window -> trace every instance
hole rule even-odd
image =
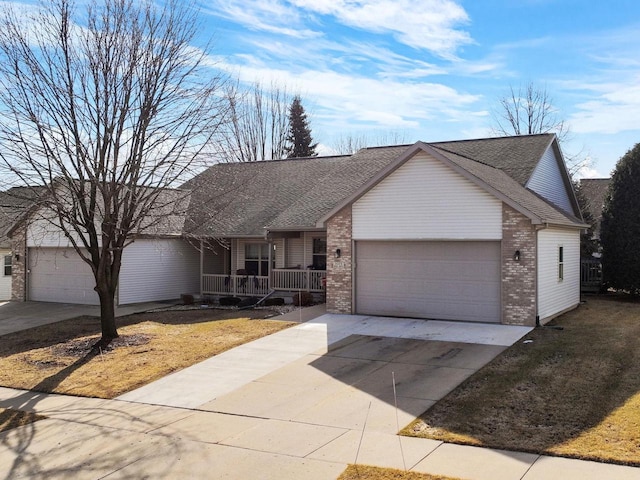
[[[312,268],[315,270],[326,270],[327,244],[326,238],[313,238],[313,259]]]
[[[245,270],[249,275],[266,276],[269,274],[269,244],[263,243],[249,243],[245,245]],[[272,260],[275,262],[275,255]]]
[[[558,280],[563,280],[564,274],[564,257],[563,246],[559,246],[558,249]]]
[[[7,276],[11,276],[12,272],[12,257],[11,255],[8,255],[4,256],[4,275]]]

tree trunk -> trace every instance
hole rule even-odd
[[[108,345],[111,341],[119,336],[117,331],[115,319],[115,291],[111,291],[107,288],[100,288],[99,285],[96,289],[99,296],[100,302],[101,324],[101,332],[102,336],[100,344],[104,346]]]

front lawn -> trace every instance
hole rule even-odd
[[[562,330],[545,327],[536,329],[470,378],[401,432],[405,435],[429,438],[450,442],[640,466],[640,303],[623,298],[589,297],[585,304],[554,321]]]
[[[174,371],[187,367],[231,348],[289,327],[292,323],[263,319],[274,314],[268,310],[233,311],[229,310],[192,310],[157,312],[132,315],[117,319],[119,336],[104,352],[92,353],[91,347],[99,338],[99,319],[95,317],[81,317],[13,333],[0,337],[0,386],[32,390],[102,398],[113,398],[158,379]]]
[[[370,466],[358,465],[349,465],[337,480],[460,480],[455,478],[416,472]]]

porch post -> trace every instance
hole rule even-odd
[[[200,292],[201,298],[203,295],[203,288],[204,290],[203,280],[204,268],[203,270],[204,256],[204,243],[202,239],[200,239]]]
[[[268,242],[268,289],[271,290],[273,272],[272,271],[272,264],[273,258],[272,260],[273,252],[273,244],[271,239],[269,239]]]

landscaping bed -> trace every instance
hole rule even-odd
[[[267,320],[275,313],[266,309],[241,311],[207,309],[201,310],[155,312],[131,315],[117,319],[119,336],[104,350],[95,353],[91,347],[100,339],[99,319],[95,317],[80,317],[13,333],[0,337],[0,386],[32,390],[102,398],[113,398],[158,379],[172,372],[192,365],[234,347],[289,327],[296,323]]]
[[[604,297],[591,297],[577,309],[558,318],[553,324],[563,330],[547,327],[537,328],[474,375],[402,431],[404,435],[429,438],[450,442],[640,466],[640,303],[624,297]]]

